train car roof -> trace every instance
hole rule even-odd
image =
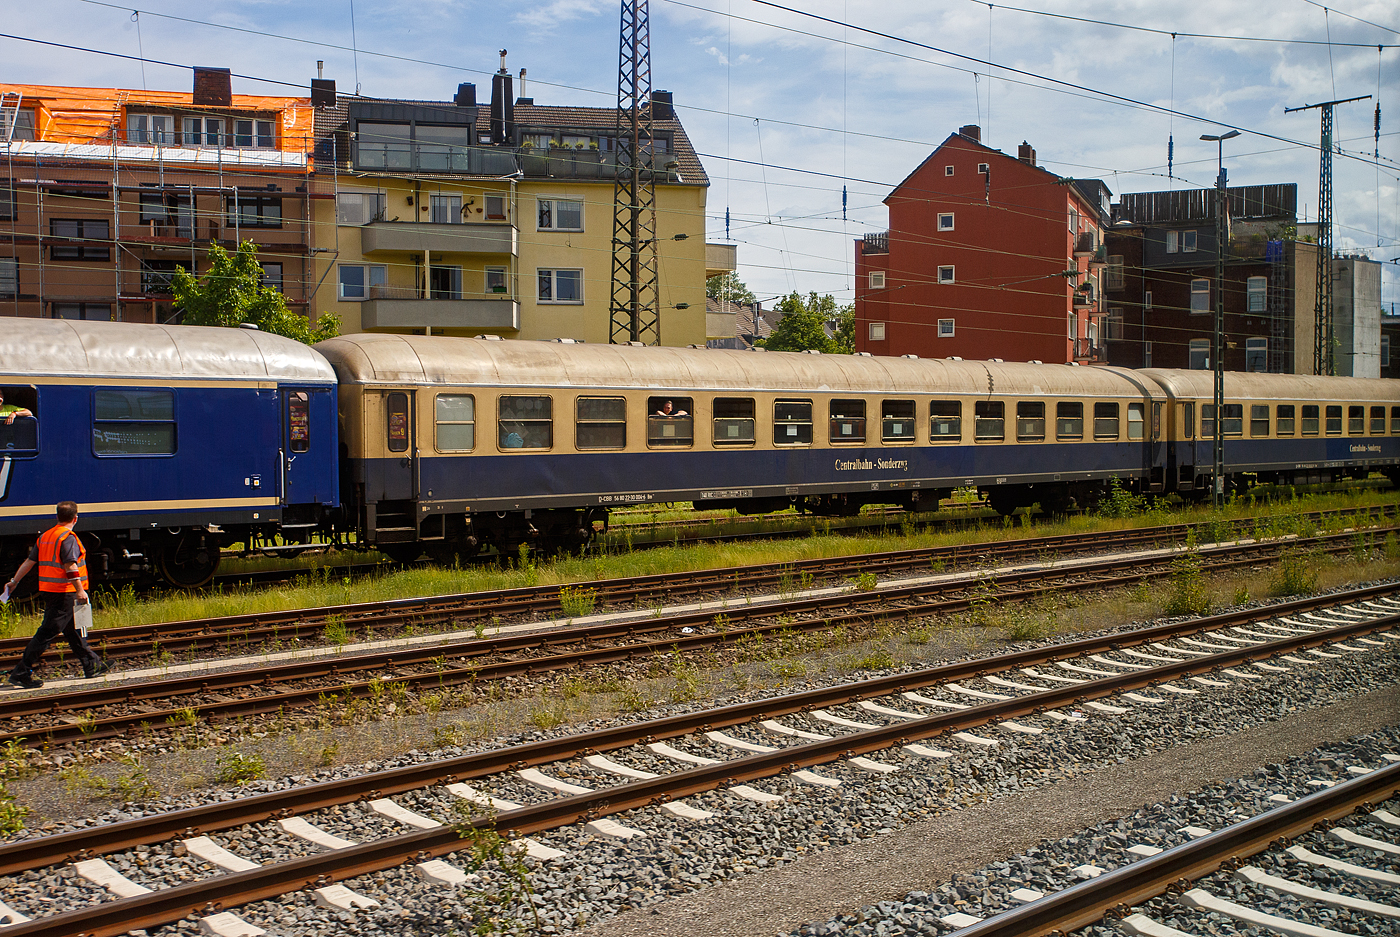
[[[330,360],[344,384],[538,386],[680,389],[703,391],[745,390],[801,393],[830,392],[897,394],[926,393],[966,394],[973,387],[989,396],[1140,396],[1155,388],[1115,369],[1030,364],[789,353],[756,353],[736,350],[577,344],[370,333],[360,333],[326,340],[314,346]]]
[[[1225,371],[1225,394],[1230,397],[1306,400],[1354,401],[1381,399],[1400,399],[1400,380],[1386,379]],[[1145,369],[1137,372],[1159,383],[1176,397],[1195,398],[1213,398],[1213,372],[1206,370],[1183,370]]]
[[[28,380],[39,376],[86,376],[95,378],[173,380],[182,379],[335,382],[335,373],[320,352],[295,340],[251,329],[22,318],[8,319],[0,332],[0,376]]]

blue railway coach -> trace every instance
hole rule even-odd
[[[56,502],[71,499],[80,505],[79,531],[89,552],[89,567],[98,582],[131,579],[155,573],[174,585],[195,586],[208,582],[218,565],[220,545],[277,534],[298,541],[322,526],[338,503],[338,445],[334,373],[321,355],[301,343],[255,330],[11,318],[0,333],[0,382],[7,400],[35,413],[0,426],[0,564],[15,566],[38,532],[51,525]]]

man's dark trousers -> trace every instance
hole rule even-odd
[[[90,648],[85,637],[74,626],[74,614],[77,594],[73,592],[44,593],[46,603],[44,616],[40,626],[27,646],[20,661],[12,671],[12,676],[21,677],[29,676],[47,647],[62,634],[67,640],[74,654],[86,668],[98,662],[98,656]]]

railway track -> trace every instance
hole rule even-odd
[[[933,615],[966,611],[978,602],[1023,600],[1050,593],[1114,588],[1172,575],[1171,550],[1148,556],[1129,554],[1056,566],[1041,563],[977,577],[926,576],[871,591],[828,589],[809,595],[753,605],[706,604],[696,609],[668,615],[642,614],[585,626],[533,627],[516,633],[307,658],[299,655],[281,662],[248,660],[249,667],[128,683],[109,680],[90,688],[86,683],[61,693],[14,694],[0,700],[0,742],[39,747],[90,742],[238,718],[281,716],[292,710],[323,705],[329,700],[364,699],[406,701],[410,693],[440,692],[450,687],[478,686],[519,677],[639,660],[654,656],[728,649],[805,633],[877,627]],[[1219,571],[1270,560],[1289,550],[1351,551],[1354,534],[1344,533],[1309,539],[1228,544],[1199,552],[1204,571]]]
[[[433,882],[453,880],[453,868],[432,860],[466,848],[460,830],[424,813],[458,801],[481,807],[469,826],[502,829],[540,862],[562,855],[527,837],[583,822],[598,835],[625,839],[641,833],[627,823],[699,824],[722,821],[713,809],[738,800],[776,802],[785,798],[758,785],[825,789],[957,757],[956,751],[981,752],[1005,738],[1036,738],[1090,719],[1114,720],[1137,709],[1272,680],[1288,682],[1339,659],[1391,659],[1400,644],[1400,585],[1342,593],[940,666],[522,744],[175,811],[0,846],[0,875],[14,876],[69,862],[89,884],[85,906],[10,926],[8,934],[100,937],[192,918],[191,923],[241,905],[310,888],[325,903],[364,897],[343,890],[346,879],[406,865]],[[1365,801],[1389,797],[1400,785],[1400,766],[1370,773],[1243,830],[1216,834],[1115,873],[1115,903],[1150,888],[1213,871],[1222,859]],[[232,854],[210,836],[250,825],[270,826],[334,848],[266,865]],[[140,885],[100,859],[136,847],[180,849],[207,862],[190,862],[194,882]],[[1091,914],[1087,884],[1017,910],[1030,921],[1024,931],[1001,930],[984,921],[975,934],[1038,933]],[[326,840],[330,810],[358,802],[385,822],[392,833],[365,843]],[[538,792],[533,803],[511,803],[487,793],[505,780]],[[106,901],[103,888],[122,897]]]
[[[227,653],[267,651],[288,642],[314,642],[324,639],[321,633],[330,621],[368,639],[411,627],[418,630],[560,613],[566,588],[590,593],[597,608],[644,607],[688,597],[729,594],[750,590],[794,590],[871,575],[880,576],[937,568],[954,569],[1041,556],[1183,543],[1193,530],[1201,540],[1221,535],[1210,524],[1160,526],[1123,530],[916,549],[586,582],[569,587],[556,585],[364,603],[105,629],[93,634],[92,643],[110,660],[159,659],[206,650]],[[1349,511],[1317,512],[1301,516],[1313,523],[1347,517],[1368,525],[1400,515],[1400,505],[1375,505]],[[0,655],[19,655],[28,639],[0,639]],[[1229,537],[1252,530],[1252,518],[1227,528]]]

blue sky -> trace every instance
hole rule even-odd
[[[1065,176],[1102,178],[1114,193],[1212,185],[1217,151],[1198,136],[1238,127],[1245,135],[1225,145],[1231,185],[1297,182],[1301,210],[1316,217],[1318,113],[1284,114],[1284,107],[1367,94],[1373,99],[1338,107],[1334,172],[1335,244],[1385,261],[1400,256],[1400,5],[1391,0],[1341,0],[1339,8],[1309,0],[1024,1],[1026,11],[972,0],[792,0],[787,6],[837,21],[825,23],[752,0],[651,0],[654,87],[669,89],[711,177],[709,237],[722,241],[726,207],[743,277],[762,298],[795,289],[851,296],[851,240],[886,225],[883,196],[939,142],[964,123],[981,124],[985,143],[1012,153],[1023,139],[1035,146],[1041,165]],[[610,105],[615,99],[618,15],[616,0],[356,2],[345,1],[233,0],[200,6],[171,0],[139,0],[139,30],[131,8],[83,0],[6,4],[6,33],[177,63],[229,67],[235,72],[305,86],[320,58],[341,90],[394,97],[449,99],[460,81],[486,82],[506,47],[511,71],[528,70],[527,92],[540,104]],[[187,89],[189,71],[102,56],[0,38],[0,76],[17,82]],[[1384,301],[1400,309],[1400,264],[1387,264]],[[1373,161],[1373,110],[1378,92],[1382,108],[1381,160]],[[239,80],[238,92],[287,93],[280,85]],[[1174,180],[1167,177],[1167,135],[1175,137]],[[1105,92],[1158,108],[1114,102],[1095,92]],[[841,185],[849,189],[846,220],[841,215]],[[1047,79],[1079,85],[1084,92],[1051,85]]]

